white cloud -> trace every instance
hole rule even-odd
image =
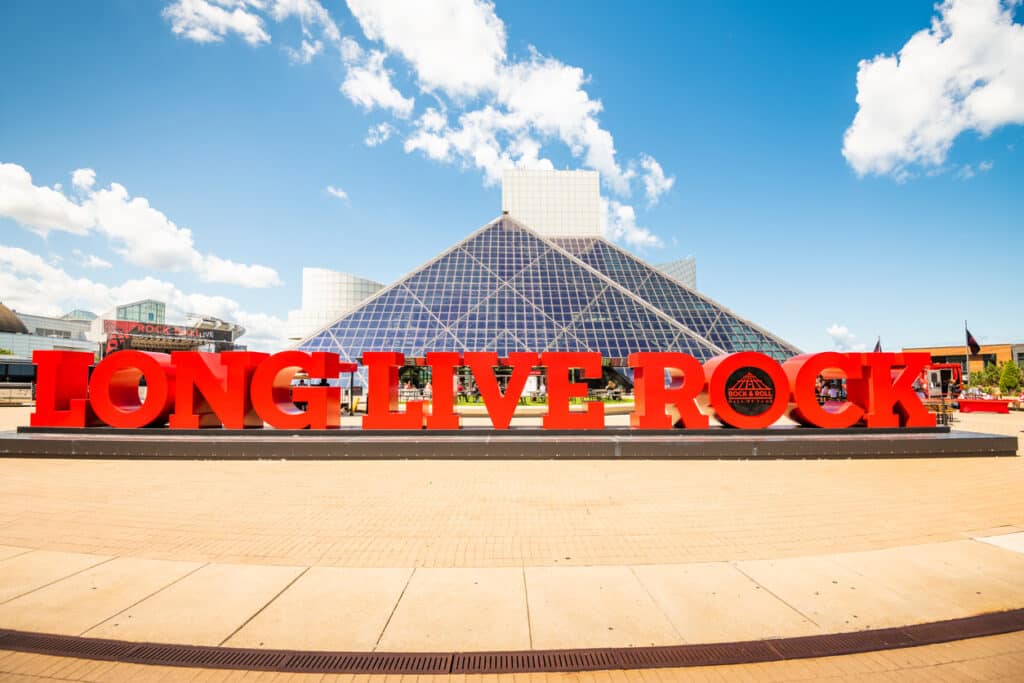
[[[8,163],[0,163],[0,217],[10,218],[34,232],[44,236],[51,230],[68,232],[80,235],[86,235],[94,223],[94,218],[88,210],[70,200],[61,191],[43,186],[36,186],[27,170],[16,164]]]
[[[348,64],[357,62],[363,59],[364,52],[361,46],[354,40],[346,36],[341,39],[340,46],[340,52],[342,56],[343,63]]]
[[[428,107],[421,116],[418,122],[419,126],[424,130],[432,132],[440,131],[446,127],[447,123],[447,116],[436,109],[432,107]]]
[[[405,153],[420,153],[432,160],[481,170],[485,185],[497,184],[505,168],[555,168],[546,151],[551,144],[563,145],[581,166],[599,170],[603,184],[619,197],[628,197],[640,168],[649,204],[653,204],[675,184],[650,154],[624,164],[619,161],[613,136],[597,119],[604,105],[587,91],[589,78],[582,68],[569,65],[530,46],[525,58],[510,58],[506,50],[506,28],[490,0],[348,0],[349,8],[370,44],[366,47],[339,32],[324,38],[338,49],[346,73],[338,90],[356,105],[368,111],[379,109],[391,112],[396,120],[372,126],[363,142],[373,147],[402,132]],[[308,39],[310,25],[334,26],[328,13],[313,0],[266,0],[266,16],[280,22],[285,16],[299,16]],[[415,98],[402,92],[389,68],[397,57],[406,61],[419,88],[437,102],[410,123],[416,104]],[[635,244],[653,244],[661,241],[621,211],[612,211],[613,234],[629,235]],[[294,60],[304,61],[301,51],[289,50]],[[253,10],[253,0],[234,0]]]
[[[112,268],[112,263],[93,254],[88,254],[76,248],[71,251],[77,258],[80,264],[84,267],[94,269],[107,269]]]
[[[414,105],[414,99],[404,97],[391,82],[391,72],[386,69],[383,64],[386,54],[381,51],[373,50],[366,54],[364,59],[350,64],[344,81],[339,90],[351,101],[369,111],[376,107],[393,111],[395,115],[401,118],[407,118],[411,115]]]
[[[312,26],[319,26],[325,38],[333,44],[339,43],[341,39],[340,30],[326,9],[316,0],[274,0],[270,12],[275,22],[281,22],[293,16],[298,18],[304,31],[308,36]]]
[[[969,129],[987,135],[1003,125],[1024,123],[1024,25],[1014,23],[1013,16],[1017,2],[996,0],[948,0],[940,5],[930,28],[918,32],[894,55],[882,55],[860,61],[857,80],[859,110],[844,137],[843,156],[858,174],[888,174],[905,179],[909,165],[936,166],[943,164],[956,137]]]
[[[331,195],[346,202],[349,198],[347,192],[340,188],[330,185],[326,186],[326,191]]]
[[[990,161],[983,161],[978,164],[978,169],[982,172],[986,172],[992,169],[994,165],[994,162],[989,160]]]
[[[647,229],[637,225],[634,208],[614,200],[601,197],[602,212],[601,217],[601,225],[602,231],[607,238],[613,240],[621,240],[634,247],[659,247],[663,245],[661,240]]]
[[[505,58],[505,30],[503,22],[495,15],[493,3],[480,0],[432,0],[426,3],[419,0],[348,0],[348,6],[369,39],[383,42],[388,49],[401,55],[413,65],[423,90],[439,90],[453,97],[468,97],[492,88],[498,68]]]
[[[833,344],[836,349],[843,352],[850,351],[858,352],[867,350],[864,343],[855,343],[856,336],[850,332],[847,326],[833,323],[826,331],[828,335],[832,338]]]
[[[181,271],[190,268],[196,254],[190,230],[178,227],[161,212],[151,207],[147,199],[140,197],[131,197],[126,188],[118,183],[112,183],[108,188],[94,191],[83,204],[96,217],[97,229],[108,237],[116,251],[130,263],[150,268],[173,271]]]
[[[311,62],[314,57],[322,52],[323,44],[320,40],[315,40],[311,41],[303,39],[299,48],[295,49],[290,47],[286,47],[285,51],[293,63],[302,64],[307,64]]]
[[[91,190],[95,183],[96,174],[94,170],[90,168],[83,168],[72,171],[72,185],[76,188],[83,191]]]
[[[433,160],[445,162],[450,160],[451,143],[443,136],[424,130],[420,130],[407,137],[403,144],[403,149],[408,153],[415,151],[420,151]]]
[[[255,264],[241,264],[208,253],[193,259],[192,268],[204,282],[232,284],[244,287],[255,288],[261,288],[283,284],[275,270],[266,266]]]
[[[604,182],[620,195],[629,195],[629,182],[635,174],[629,170],[623,170],[617,162],[613,138],[609,132],[600,127],[596,117],[603,107],[600,101],[592,99],[583,88],[588,79],[581,68],[567,65],[552,57],[544,57],[531,47],[529,60],[508,64],[498,75],[496,100],[508,109],[511,119],[523,132],[532,128],[545,137],[554,137],[567,145],[574,156],[582,157],[585,165],[599,171]]]
[[[395,131],[395,127],[386,122],[371,127],[368,131],[364,141],[367,146],[372,147],[378,146],[388,140]]]
[[[270,42],[270,36],[264,29],[262,19],[255,13],[248,11],[249,6],[260,8],[259,2],[225,2],[202,0],[177,0],[165,8],[162,14],[171,24],[172,32],[199,43],[221,42],[228,33],[236,33],[252,46]],[[223,6],[234,7],[230,11]]]
[[[35,254],[23,249],[0,244],[0,291],[5,292],[5,303],[11,307],[28,312],[55,316],[77,307],[102,313],[119,304],[145,298],[156,299],[167,303],[169,320],[183,320],[187,312],[196,312],[243,324],[247,331],[242,340],[253,350],[279,350],[285,346],[284,321],[272,316],[246,312],[237,301],[225,297],[183,292],[173,284],[150,277],[127,281],[111,287],[85,278],[75,278]]]
[[[43,236],[50,230],[60,230],[82,235],[95,231],[106,237],[114,249],[128,262],[139,266],[170,271],[194,271],[204,281],[239,285],[246,287],[265,287],[281,283],[276,271],[266,266],[239,264],[211,254],[202,254],[195,248],[190,230],[179,227],[142,197],[131,197],[123,185],[114,182],[106,189],[92,190],[96,174],[89,169],[80,169],[73,174],[73,182],[84,195],[81,203],[77,203],[62,193],[52,189],[33,185],[29,172],[15,164],[0,164],[0,217],[11,218]]]
[[[540,143],[555,139],[563,143],[584,165],[600,171],[603,181],[619,195],[628,195],[634,172],[618,164],[613,137],[596,119],[603,106],[583,89],[588,79],[583,70],[539,53],[531,47],[527,60],[507,61],[504,23],[495,15],[493,4],[476,0],[448,0],[426,3],[419,2],[350,0],[350,8],[369,39],[381,41],[387,49],[404,57],[413,68],[422,89],[450,98],[450,105],[461,112],[456,126],[448,128],[446,116],[429,107],[406,137],[405,151],[420,151],[433,160],[458,163],[483,170],[486,184],[498,182],[503,167],[532,165],[531,159],[521,154],[523,140],[530,140],[527,149],[538,148],[537,161],[544,168],[551,162],[539,156]],[[353,101],[368,109],[376,105],[393,108],[403,119],[411,113],[413,102],[402,97],[391,83],[389,71],[375,67],[388,54],[376,50],[377,62],[371,61],[351,38],[342,40],[342,53],[352,66],[342,90]],[[471,101],[476,108],[464,106]]]
[[[645,171],[643,179],[646,195],[650,204],[654,204],[659,200],[660,196],[671,189],[675,182],[675,177],[666,177],[660,164],[652,157],[643,153],[640,157],[640,166]]]

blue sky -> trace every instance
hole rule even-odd
[[[963,319],[981,342],[1024,342],[1020,313],[1024,164],[1024,11],[993,0],[961,0],[936,9],[931,2],[791,3],[612,3],[449,0],[412,4],[298,0],[187,0],[62,3],[23,0],[0,6],[0,169],[0,300],[26,312],[51,313],[151,296],[168,299],[173,307],[240,319],[251,331],[252,346],[275,347],[287,310],[299,307],[302,266],[329,267],[390,283],[500,213],[500,188],[488,180],[505,163],[601,170],[615,239],[653,263],[696,255],[700,290],[805,350],[871,347],[879,334],[885,347],[963,342]],[[366,144],[371,127],[389,134],[379,145]]]

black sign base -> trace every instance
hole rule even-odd
[[[750,431],[719,429],[645,432],[623,428],[608,428],[600,431],[554,432],[528,428],[505,430],[473,429],[445,432],[412,431],[376,432],[353,429],[322,431],[235,430],[188,430],[43,429],[22,427],[16,434],[0,435],[0,457],[31,457],[99,459],[181,459],[185,460],[286,459],[345,460],[390,459],[668,459],[691,460],[714,459],[810,459],[967,457],[1016,456],[1016,437],[955,431],[946,427],[900,430],[829,430],[787,427]]]

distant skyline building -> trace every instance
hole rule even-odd
[[[150,299],[145,299],[116,307],[116,319],[126,321],[156,323],[164,323],[166,314],[166,303]]]
[[[574,170],[568,171],[513,169],[505,169],[502,176],[502,214],[506,213],[541,236],[551,238],[602,237],[599,173],[595,171]]]
[[[685,258],[657,265],[655,267],[664,273],[690,288],[696,290],[697,288],[697,270],[695,257],[690,256]]]
[[[27,314],[11,310],[0,304],[0,347],[9,350],[15,358],[30,359],[34,350],[63,350],[96,352],[96,345],[87,338],[90,327],[90,321]]]
[[[97,315],[91,311],[80,309],[75,309],[59,317],[64,320],[83,321],[91,321],[96,319]]]
[[[302,272],[302,289],[301,308],[290,311],[287,316],[287,337],[294,341],[303,339],[335,320],[364,301],[386,285],[378,282],[347,273],[321,268],[306,267]]]
[[[94,318],[89,325],[89,337],[102,356],[123,350],[133,350],[169,353],[176,351],[200,351],[215,352],[237,350],[244,350],[245,346],[235,342],[247,332],[242,325],[200,313],[185,312],[186,321],[181,323],[168,323],[166,319],[167,303],[158,300],[146,299],[118,306]]]

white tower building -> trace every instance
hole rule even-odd
[[[546,237],[601,237],[601,214],[599,175],[597,171],[574,170],[570,171],[509,169],[502,172],[502,210],[529,228]]]
[[[334,321],[384,287],[381,283],[346,273],[320,268],[303,268],[302,279],[302,303],[300,309],[289,311],[287,318],[287,331],[289,339],[294,340],[304,339],[326,325]]]

